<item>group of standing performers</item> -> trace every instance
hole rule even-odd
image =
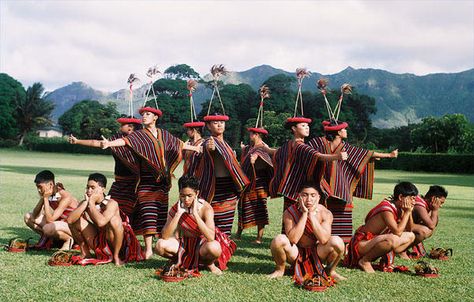
[[[270,277],[283,277],[286,262],[293,264],[295,281],[301,284],[309,273],[332,277],[337,280],[345,279],[334,271],[345,255],[345,244],[350,242],[348,266],[358,266],[366,271],[371,271],[367,263],[393,250],[395,245],[400,254],[414,243],[415,235],[405,234],[410,220],[406,218],[413,208],[404,197],[417,195],[411,187],[396,191],[392,203],[381,206],[382,210],[369,213],[373,217],[385,210],[393,214],[393,220],[376,218],[377,228],[369,228],[371,236],[360,237],[360,229],[356,234],[363,240],[370,240],[388,230],[404,239],[372,255],[366,242],[361,245],[370,255],[354,250],[352,223],[353,196],[371,199],[374,179],[374,159],[397,157],[397,150],[387,153],[379,153],[351,145],[344,141],[347,137],[347,123],[339,121],[333,110],[328,109],[329,119],[322,123],[326,135],[304,142],[309,136],[311,119],[304,117],[302,104],[301,83],[306,74],[304,70],[297,70],[299,87],[294,115],[286,120],[285,128],[291,131],[292,138],[276,149],[270,147],[263,141],[268,132],[263,126],[263,102],[269,95],[268,88],[262,87],[260,91],[261,100],[255,127],[248,128],[250,143],[242,146],[240,164],[234,151],[224,139],[225,126],[230,117],[225,114],[216,79],[225,72],[221,65],[212,70],[215,82],[214,88],[223,112],[210,114],[212,97],[207,115],[199,122],[191,109],[191,121],[184,124],[189,140],[185,143],[156,125],[162,113],[158,108],[140,107],[141,120],[130,117],[116,120],[121,124],[120,133],[107,140],[80,140],[71,135],[69,143],[111,149],[115,162],[115,180],[109,192],[110,198],[92,198],[92,192],[85,201],[68,204],[71,213],[62,227],[66,229],[68,223],[71,230],[63,231],[57,238],[67,241],[72,238],[80,245],[83,258],[87,259],[99,239],[97,234],[83,235],[88,222],[97,224],[99,229],[105,225],[111,226],[105,240],[125,237],[116,232],[112,222],[116,216],[131,225],[131,234],[143,235],[145,244],[145,251],[139,251],[132,260],[149,259],[154,253],[172,259],[184,268],[197,271],[200,263],[206,265],[213,273],[221,274],[237,246],[230,238],[236,208],[238,212],[238,229],[235,237],[239,239],[244,229],[258,226],[256,243],[261,243],[265,226],[269,224],[267,197],[283,197],[282,233],[273,239],[270,248],[277,267]],[[184,158],[183,175],[179,181],[179,201],[168,209],[173,172]],[[44,206],[44,213],[51,212],[49,202],[40,200],[36,210],[24,217],[28,224],[37,226],[40,204]],[[90,176],[87,187],[96,185],[105,189],[105,182]],[[127,261],[114,250],[112,260],[117,264]],[[196,84],[189,81],[190,102],[193,109],[192,93]],[[108,215],[104,216],[111,202],[119,206]],[[49,214],[45,219],[50,222],[60,218]],[[209,137],[201,137],[205,127],[210,133]],[[111,247],[121,247],[112,240]],[[154,247],[153,238],[160,238]],[[54,189],[49,196],[60,191]],[[80,237],[93,237],[88,241]],[[72,198],[68,194],[63,200]]]

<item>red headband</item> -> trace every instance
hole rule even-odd
[[[350,125],[347,124],[349,123],[343,122],[337,125],[330,126],[330,123],[326,121],[323,122],[324,130],[326,132],[333,132],[341,130],[346,128]]]
[[[203,118],[205,122],[216,121],[227,121],[229,120],[229,116],[225,115],[208,115]]]
[[[195,122],[188,122],[183,124],[183,127],[188,128],[198,128],[206,126],[204,122],[197,121]]]
[[[291,117],[286,119],[286,123],[308,123],[308,124],[312,122],[313,121],[309,118],[301,117]]]
[[[116,121],[121,124],[123,125],[126,124],[141,124],[141,120],[136,118],[129,118],[121,117],[123,118],[118,118]]]
[[[253,128],[247,128],[247,131],[252,132],[258,133],[266,135],[268,135],[268,131],[266,129],[262,128],[255,128],[251,127]]]
[[[142,114],[144,113],[142,112],[150,112],[158,116],[159,117],[163,116],[162,115],[162,111],[158,109],[150,107],[142,107],[139,109],[139,113]]]

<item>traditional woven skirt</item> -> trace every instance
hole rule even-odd
[[[232,177],[221,177],[216,179],[215,186],[215,192],[214,197],[211,203],[214,211],[214,216],[215,226],[219,228],[222,232],[230,236],[234,218],[235,210],[238,200],[238,193],[236,189]]]
[[[265,177],[256,177],[256,186],[254,190],[250,190],[242,195],[242,197],[240,200],[238,208],[239,228],[244,229],[249,228],[257,225],[260,226],[268,225],[269,223],[268,212],[267,207],[268,187],[269,179]]]
[[[137,197],[138,199],[133,216],[136,235],[161,235],[161,231],[166,222],[167,216],[169,196],[167,186],[164,182],[157,183],[154,176],[151,174],[141,176],[137,191]]]
[[[109,194],[118,204],[121,211],[125,214],[131,219],[131,216],[134,211],[135,206],[137,201],[137,195],[135,191],[137,183],[137,176],[118,176],[117,174],[109,192]],[[133,221],[132,223],[133,227]]]
[[[342,200],[331,198],[327,199],[327,208],[333,213],[332,234],[334,236],[339,236],[343,239],[344,243],[349,243],[351,239],[353,230],[352,219],[352,214],[353,208],[352,204],[348,204]]]

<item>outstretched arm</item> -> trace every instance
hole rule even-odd
[[[398,149],[396,149],[389,153],[386,153],[374,152],[372,156],[372,157],[377,159],[382,158],[397,158],[398,156]]]
[[[117,147],[124,146],[126,145],[125,140],[124,140],[120,138],[116,140],[110,141],[109,141],[103,137],[102,136],[103,140],[101,141],[100,142],[100,146],[102,149],[106,149],[110,147]]]
[[[68,142],[71,144],[76,144],[91,147],[100,148],[101,146],[101,141],[97,140],[82,140],[78,139],[71,134],[68,139]]]

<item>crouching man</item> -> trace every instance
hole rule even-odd
[[[155,247],[155,252],[159,255],[166,258],[175,259],[177,266],[196,273],[198,272],[199,265],[205,265],[212,273],[220,275],[223,270],[227,268],[227,263],[236,249],[236,245],[226,234],[221,232],[214,224],[214,212],[212,206],[204,200],[198,198],[199,192],[199,181],[193,176],[182,176],[179,180],[178,184],[179,188],[179,200],[169,211],[167,221],[162,232],[162,238],[159,239]]]
[[[298,201],[294,204],[287,208],[283,215],[285,234],[280,234],[275,237],[270,246],[273,258],[276,264],[276,270],[268,276],[273,279],[284,275],[286,262],[294,266],[294,279],[297,284],[302,284],[307,276],[311,277],[316,274],[321,276],[325,276],[329,275],[338,281],[346,279],[340,275],[335,271],[337,265],[343,257],[344,251],[344,244],[342,239],[338,236],[331,236],[331,228],[333,217],[331,212],[319,203],[321,199],[321,191],[319,186],[314,183],[305,183],[300,190]]]
[[[374,269],[371,262],[380,257],[384,257],[388,259],[381,263],[384,271],[390,271],[394,255],[403,251],[415,241],[415,234],[411,231],[413,227],[412,213],[418,191],[415,185],[409,182],[401,182],[395,186],[393,196],[386,199],[381,202],[368,213],[365,219],[365,224],[358,228],[351,240],[348,247],[348,253],[344,261],[344,265],[348,267],[359,268],[368,273],[373,273]]]
[[[144,255],[140,245],[131,227],[128,222],[127,216],[120,212],[118,204],[116,201],[105,196],[105,192],[107,180],[105,176],[99,173],[94,173],[89,175],[86,190],[85,198],[67,219],[75,241],[81,247],[81,257],[73,263],[82,265],[91,264],[103,264],[113,262],[118,266],[126,262],[137,261],[144,260]],[[92,258],[91,249],[95,254],[95,258]]]
[[[34,181],[40,198],[33,211],[25,214],[24,219],[26,225],[42,236],[35,248],[42,249],[47,249],[51,247],[54,240],[58,239],[64,242],[60,250],[68,250],[72,248],[73,240],[71,232],[66,220],[69,215],[78,205],[77,201],[70,193],[66,191],[61,183],[55,183],[55,176],[50,170],[43,170],[36,175]]]

